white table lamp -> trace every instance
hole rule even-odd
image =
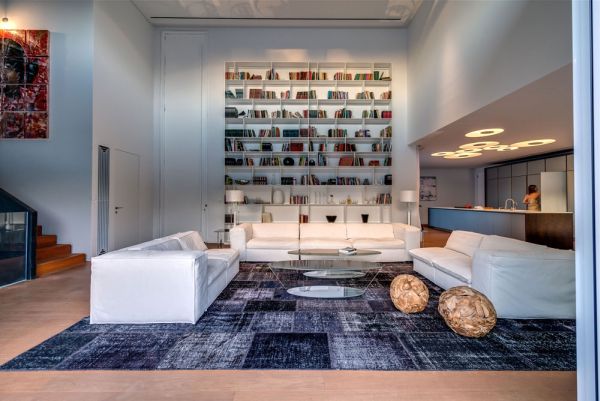
[[[244,192],[240,190],[226,190],[225,199],[225,203],[234,203],[234,226],[238,225],[238,216],[239,204],[244,202],[245,198],[244,196]]]
[[[412,204],[417,202],[417,192],[414,190],[401,190],[399,194],[399,201],[403,203],[407,203],[407,224],[411,226],[411,212]]]

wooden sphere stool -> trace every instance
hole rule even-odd
[[[422,312],[427,306],[429,298],[429,290],[422,280],[415,276],[407,274],[403,274],[394,278],[390,287],[390,296],[395,307],[405,313],[411,313]]]
[[[454,287],[442,293],[439,299],[438,311],[442,316],[449,327],[458,334],[468,337],[482,337],[488,334],[496,324],[497,318],[496,312],[494,307],[490,300],[483,294],[478,291],[466,286]]]

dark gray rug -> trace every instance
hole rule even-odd
[[[483,339],[468,339],[452,333],[436,311],[440,289],[426,280],[431,294],[429,305],[423,313],[407,315],[396,310],[389,299],[389,284],[397,274],[413,271],[410,263],[387,264],[362,297],[344,300],[308,299],[289,295],[265,264],[243,263],[240,272],[196,325],[175,324],[125,325],[90,325],[87,318],[5,364],[0,369],[7,370],[74,370],[97,369],[153,370],[158,369],[358,369],[381,370],[576,370],[575,320],[516,320],[500,319],[492,332]],[[353,283],[366,286],[373,276],[368,275]],[[304,281],[305,277],[291,275],[283,282]]]

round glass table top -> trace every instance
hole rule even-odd
[[[346,257],[361,256],[378,255],[382,253],[380,251],[363,249],[357,249],[355,254],[346,254],[339,252],[339,249],[299,249],[297,250],[292,250],[288,251],[288,254],[302,256],[338,256]]]
[[[344,260],[337,259],[335,260],[291,260],[275,262],[271,263],[270,267],[273,269],[294,270],[301,271],[325,271],[330,272],[329,274],[334,271],[345,272],[351,271],[355,272],[360,271],[365,271],[377,269],[381,269],[382,265],[378,263],[362,261]]]

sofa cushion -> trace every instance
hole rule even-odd
[[[292,238],[252,238],[246,245],[248,249],[278,249],[289,250],[298,249],[299,245],[298,239]]]
[[[405,243],[403,240],[395,239],[372,239],[360,238],[351,240],[354,247],[358,249],[405,249]]]
[[[547,246],[530,243],[523,241],[511,238],[504,237],[495,235],[488,235],[483,238],[479,248],[480,249],[516,251],[543,251],[548,249]]]
[[[394,239],[394,233],[392,224],[359,224],[350,223],[346,225],[347,237],[351,239],[367,239]]]
[[[207,285],[209,286],[220,276],[225,273],[229,265],[226,260],[220,259],[208,259],[207,264]]]
[[[345,240],[347,238],[346,231],[346,224],[324,223],[311,223],[307,224],[300,224],[300,238],[318,238],[337,239],[341,239]]]
[[[471,263],[472,265],[472,260],[470,257],[463,254],[456,253],[455,255],[451,256],[437,257],[433,259],[433,263],[434,267],[447,274],[467,284],[471,284],[472,272]]]
[[[239,258],[239,251],[229,248],[222,248],[220,249],[212,249],[206,250],[206,254],[209,259],[218,259],[225,260],[229,266],[236,261],[235,260]]]
[[[186,231],[188,232],[183,232],[175,234],[175,235],[171,237],[177,239],[180,243],[183,250],[202,250],[204,251],[208,249],[201,236],[197,231]]]
[[[164,237],[126,248],[126,250],[151,250],[164,251],[175,250],[179,251],[183,250],[183,249],[179,241],[173,238]]]
[[[445,248],[459,252],[468,256],[473,257],[475,250],[479,248],[481,242],[485,235],[477,233],[457,230],[456,230],[451,233],[446,245]]]
[[[352,242],[348,240],[343,239],[329,238],[302,238],[300,241],[300,249],[338,249],[347,247],[352,246]]]
[[[298,238],[299,228],[299,224],[293,223],[262,223],[258,224],[253,224],[252,229],[253,238]]]
[[[430,247],[426,248],[420,248],[409,250],[409,254],[415,258],[433,267],[433,260],[437,258],[447,257],[451,257],[457,255],[457,252],[445,248],[435,247]]]

